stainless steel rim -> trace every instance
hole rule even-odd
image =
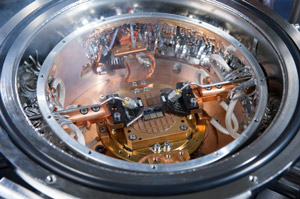
[[[298,75],[295,64],[291,55],[284,52],[289,52],[287,48],[277,35],[267,27],[264,27],[265,32],[257,26],[248,18],[239,13],[237,15],[242,16],[246,22],[251,24],[260,30],[261,34],[265,34],[265,36],[277,51],[280,56],[282,67],[282,71],[284,75],[284,95],[283,102],[279,111],[281,114],[276,116],[273,123],[269,127],[264,134],[248,146],[240,151],[239,153],[220,161],[217,166],[223,164],[227,166],[231,165],[227,162],[231,161],[232,166],[247,164],[253,160],[268,147],[264,143],[272,143],[277,139],[288,124],[294,112],[298,98],[298,92],[299,88]],[[25,118],[19,117],[23,112],[16,107],[17,97],[15,93],[16,84],[16,80],[11,77],[16,72],[16,68],[21,58],[19,55],[22,55],[30,39],[26,36],[30,35],[31,30],[36,28],[40,24],[36,24],[42,19],[39,17],[24,30],[24,34],[20,35],[16,41],[15,41],[10,50],[4,64],[4,70],[2,71],[1,86],[1,93],[7,93],[2,97],[7,110],[13,120],[25,127],[32,129]],[[53,150],[47,148],[47,142],[40,138],[29,137],[34,136],[35,132],[32,130],[28,131],[28,139],[34,142],[39,141],[43,144],[38,144],[35,146],[40,147],[42,152],[47,152]],[[218,2],[208,1],[208,3],[220,6],[221,5],[229,11],[234,12],[232,9]],[[54,13],[56,13],[56,8],[51,11],[45,12],[44,16],[50,16]],[[214,166],[207,165],[198,170],[210,169]],[[12,83],[6,78],[8,77],[12,78]],[[219,174],[223,171],[218,171],[214,174]],[[197,166],[191,163],[191,167]],[[179,4],[182,2],[175,2]],[[51,152],[50,155],[54,155]],[[207,175],[212,176],[213,174]],[[191,170],[186,172],[191,172]]]

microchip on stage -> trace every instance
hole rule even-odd
[[[163,111],[161,107],[148,107],[146,108],[145,108],[143,116],[143,120],[146,121],[154,119],[156,119],[164,117],[164,115]]]

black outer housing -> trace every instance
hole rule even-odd
[[[287,156],[281,152],[290,147],[300,140],[300,136],[298,132],[300,125],[300,104],[298,99],[296,110],[288,126],[277,141],[265,151],[257,156],[255,159],[237,168],[232,168],[230,172],[225,172],[217,178],[203,179],[197,177],[202,175],[201,170],[186,171],[184,174],[180,173],[170,174],[127,172],[120,170],[115,170],[101,165],[96,168],[91,168],[103,173],[102,178],[90,175],[69,167],[57,161],[42,153],[26,139],[22,133],[21,128],[15,126],[13,121],[9,118],[2,100],[0,100],[0,107],[1,113],[0,117],[3,137],[9,136],[5,143],[1,144],[5,147],[14,146],[16,150],[25,155],[29,160],[30,165],[33,163],[41,166],[41,170],[49,171],[61,178],[76,184],[99,191],[118,193],[127,195],[150,196],[164,196],[194,193],[206,190],[202,196],[210,197],[217,193],[210,193],[208,189],[212,189],[234,181],[237,181],[257,170],[260,170],[261,175],[268,175],[269,171],[272,171],[272,165],[285,161]],[[257,16],[272,28],[283,40],[291,52],[297,67],[298,72],[300,73],[300,56],[299,47],[294,42],[287,31],[271,18],[262,11],[247,3],[235,0],[234,4],[241,6],[248,11]],[[38,14],[60,3],[66,3],[71,1],[55,1],[47,3],[24,18],[10,33],[1,44],[0,53],[0,65],[2,66],[7,52],[11,43],[26,25],[30,21]],[[268,184],[262,182],[257,185],[247,185],[251,191],[258,188],[264,187]],[[85,162],[76,160],[80,166],[89,166]],[[173,181],[179,183],[173,184],[163,185],[162,182]],[[230,196],[229,190],[224,189],[222,193],[225,196]],[[73,157],[64,157],[72,161],[76,161]],[[146,181],[150,183],[146,185],[140,183]],[[123,183],[129,180],[130,178],[130,183]],[[116,181],[107,180],[110,178]],[[155,183],[158,179],[159,183]]]

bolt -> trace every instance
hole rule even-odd
[[[103,132],[101,133],[106,132],[106,127],[101,127],[100,130],[100,132]]]
[[[170,143],[167,141],[166,140],[163,144],[163,150],[166,152],[170,151],[171,149]]]
[[[54,175],[48,175],[45,180],[47,180],[45,181],[49,184],[52,184],[56,182],[56,176]]]
[[[191,97],[190,102],[192,106],[196,106],[197,104],[197,99],[196,98],[192,98]]]
[[[160,153],[161,149],[161,147],[159,143],[155,143],[157,144],[154,144],[153,149],[154,152],[156,153]]]
[[[146,81],[144,80],[142,80],[141,83],[141,85],[146,85]]]
[[[217,85],[216,88],[220,89],[221,87],[222,89],[222,85]]]
[[[189,128],[185,125],[180,125],[180,129],[183,131],[185,131]]]
[[[115,112],[114,115],[114,120],[117,122],[121,120],[121,114],[119,112]]]
[[[95,112],[98,112],[100,109],[100,107],[98,106],[90,108]]]
[[[150,90],[150,88],[146,87],[144,87],[143,90],[143,92],[149,92]]]
[[[80,113],[84,115],[88,113],[88,109],[84,108],[82,109],[80,109]]]
[[[128,136],[131,141],[137,140],[135,139],[137,138],[135,134],[131,134]]]
[[[258,179],[257,176],[254,176],[250,175],[249,178],[250,181],[256,184],[258,183]]]
[[[179,153],[180,156],[183,156],[184,154],[183,150],[182,152],[181,150]]]
[[[138,85],[137,82],[132,82],[132,86],[137,86]]]
[[[211,90],[213,88],[210,86],[204,88],[207,90]]]
[[[134,93],[140,93],[140,89],[139,88],[135,88],[134,91]]]

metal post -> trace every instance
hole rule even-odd
[[[294,0],[294,3],[292,8],[290,17],[289,22],[293,24],[300,23],[300,0]]]

